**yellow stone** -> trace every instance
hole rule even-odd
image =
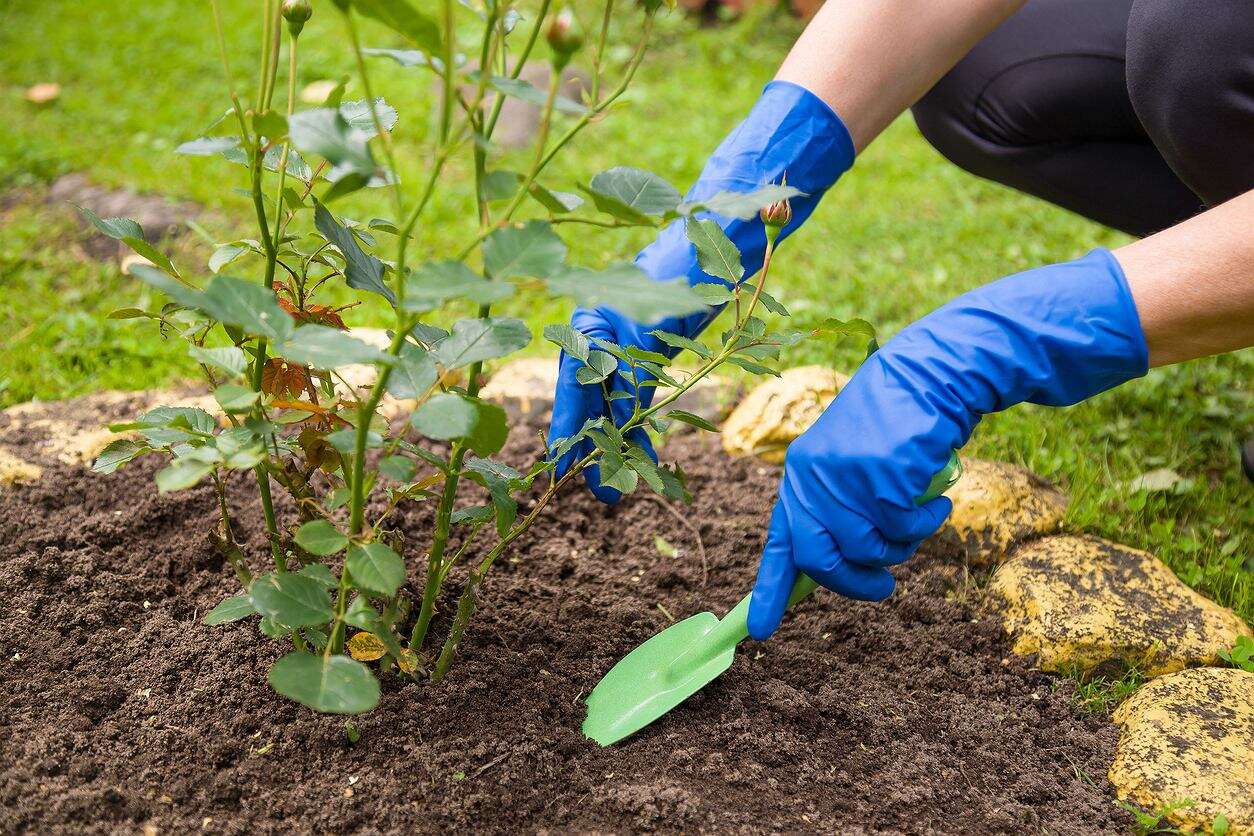
[[[1216,663],[1218,651],[1232,646],[1240,635],[1254,635],[1237,614],[1203,597],[1178,579],[1164,563],[1148,553],[1092,537],[1054,536],[1037,540],[1021,548],[997,569],[988,588],[993,600],[1001,605],[1004,626],[1018,655],[1038,655],[1040,668],[1049,671],[1078,670],[1086,672],[1115,663],[1138,666],[1151,677],[1193,666]]]
[[[814,423],[848,381],[848,377],[833,370],[819,366],[807,366],[787,370],[778,378],[774,378],[755,387],[733,411],[722,427],[723,448],[733,456],[757,455],[768,462],[783,463],[787,445]]]
[[[0,446],[0,485],[10,485],[27,483],[37,481],[42,475],[43,469],[37,465],[24,461],[6,450]]]
[[[1050,483],[1024,468],[1010,464],[963,457],[961,479],[945,493],[953,501],[953,511],[940,530],[934,535],[933,544],[949,552],[956,552],[978,567],[1003,561],[1012,546],[1027,539],[1057,530],[1067,509],[1067,496]]]
[[[1210,832],[1217,816],[1223,815],[1229,823],[1228,834],[1254,834],[1254,673],[1224,668],[1196,668],[1161,677],[1143,686],[1114,712],[1113,719],[1122,728],[1114,762],[1107,775],[1121,798],[1152,811],[1186,799],[1193,804],[1174,808],[1167,817],[1184,829]]]

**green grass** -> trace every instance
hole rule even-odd
[[[65,170],[85,170],[98,182],[155,191],[206,205],[205,226],[223,241],[250,229],[243,171],[221,161],[176,156],[171,149],[209,124],[226,107],[205,4],[155,0],[122,15],[110,4],[78,4],[70,14],[60,4],[15,0],[0,15],[0,188],[24,188],[31,201],[6,209],[0,222],[0,311],[10,324],[0,344],[0,406],[32,398],[59,398],[102,388],[157,386],[189,372],[189,365],[144,324],[104,320],[109,309],[135,303],[145,292],[111,265],[92,262],[75,253],[82,234],[69,212],[40,207],[41,184]],[[1249,351],[1159,371],[1069,410],[1021,407],[985,420],[964,454],[1018,461],[1065,486],[1073,498],[1068,525],[1156,553],[1200,591],[1254,618],[1254,587],[1248,565],[1254,545],[1251,491],[1237,467],[1237,440],[1254,429],[1254,359]],[[904,117],[867,151],[778,260],[773,286],[802,326],[828,316],[864,316],[887,336],[957,293],[1014,271],[1081,255],[1094,246],[1116,246],[1127,238],[1028,197],[966,175],[940,159]],[[608,165],[629,164],[654,170],[678,184],[690,183],[717,142],[747,111],[798,31],[797,22],[761,16],[724,29],[699,30],[672,16],[625,107],[587,133],[545,179],[553,187],[568,188]],[[375,63],[376,85],[403,114],[396,133],[403,180],[414,183],[424,163],[433,92],[428,74]],[[421,229],[423,254],[447,255],[472,227],[468,159],[460,159],[445,178],[456,186],[438,196]],[[299,84],[352,71],[334,16],[324,3],[306,31]],[[581,234],[569,238],[573,260],[591,264],[629,255],[647,239],[642,231]],[[248,2],[225,2],[231,51],[241,86],[259,48]],[[852,369],[860,352],[856,346],[814,342],[791,351],[786,364],[821,363]],[[1136,474],[1171,466],[1187,479],[1172,491],[1148,494],[1125,487]],[[561,304],[521,298],[512,307],[537,327],[567,315]],[[38,110],[21,100],[27,85],[57,80],[64,92],[56,104]],[[364,219],[386,213],[389,205],[378,194],[346,200],[340,211]],[[209,251],[189,239],[180,245],[180,264],[202,264]],[[386,325],[380,308],[354,310],[352,324]],[[367,45],[394,45],[384,31],[366,26]],[[615,22],[629,36],[634,12]],[[512,157],[497,166],[523,165]]]

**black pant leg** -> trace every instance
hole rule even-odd
[[[941,153],[965,170],[1039,197],[1100,222],[1136,235],[1145,235],[1175,224],[1201,210],[1202,202],[1173,172],[1143,127],[1129,97],[1125,68],[1128,16],[1134,0],[1031,0],[1019,11],[974,47],[912,110],[921,132]]]
[[[1208,205],[1214,205],[1254,188],[1254,3],[1249,0],[1134,0],[1128,24],[1127,80],[1131,101],[1142,124],[1173,170]]]

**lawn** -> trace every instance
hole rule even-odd
[[[0,311],[10,324],[0,339],[0,405],[66,397],[98,389],[155,387],[189,374],[189,365],[143,325],[104,319],[110,309],[135,303],[145,291],[111,264],[84,259],[77,245],[84,236],[71,211],[43,204],[47,183],[62,172],[83,170],[99,183],[156,192],[205,205],[204,227],[223,242],[248,229],[245,171],[220,160],[177,156],[172,148],[199,133],[225,108],[222,80],[209,32],[208,4],[153,0],[124,15],[110,4],[78,4],[70,14],[62,4],[14,0],[0,14],[0,267],[4,290]],[[1155,552],[1198,590],[1254,619],[1254,505],[1237,461],[1237,442],[1254,429],[1254,356],[1248,351],[1165,369],[1070,410],[1020,407],[984,421],[964,454],[1017,461],[1066,487],[1072,497],[1070,526]],[[776,292],[802,325],[828,316],[868,318],[887,336],[959,292],[1025,267],[1077,257],[1095,246],[1118,246],[1127,237],[957,170],[930,149],[906,116],[867,151],[777,261]],[[548,180],[565,189],[610,165],[629,164],[653,170],[682,187],[695,177],[708,153],[751,105],[800,28],[795,21],[764,12],[733,25],[700,30],[673,14],[625,106],[583,136]],[[396,133],[402,180],[412,182],[421,170],[434,92],[429,74],[379,62],[376,82],[402,114]],[[473,224],[469,189],[447,191],[429,213],[421,244],[430,253],[446,254]],[[315,14],[298,84],[348,75],[347,51],[326,41],[337,31],[333,14]],[[646,240],[639,230],[568,237],[576,259],[591,263],[627,256]],[[812,342],[790,351],[785,364],[821,363],[850,369],[859,358],[856,347]],[[225,2],[232,53],[257,52],[249,2]],[[1169,467],[1183,478],[1167,491],[1134,491],[1128,485],[1139,473]],[[567,311],[523,298],[512,306],[535,327],[565,318]],[[40,109],[22,100],[25,87],[46,80],[62,84],[60,100]],[[189,235],[178,245],[183,265],[202,264],[210,249]],[[354,196],[339,211],[367,219],[380,200]],[[351,324],[385,325],[382,309],[354,310]],[[469,155],[450,168],[449,181],[469,182]],[[394,45],[382,29],[368,27],[367,45]]]

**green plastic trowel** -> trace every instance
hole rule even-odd
[[[736,646],[748,636],[747,618],[751,595],[746,595],[721,620],[711,612],[702,612],[674,624],[648,640],[620,660],[598,683],[585,701],[588,713],[581,729],[585,735],[605,747],[636,732],[663,716],[731,667]],[[961,474],[961,465],[955,454],[933,479],[926,493],[916,501],[921,504],[938,496],[955,483]],[[819,585],[809,577],[800,573],[793,587],[787,605],[791,607],[811,594]]]

